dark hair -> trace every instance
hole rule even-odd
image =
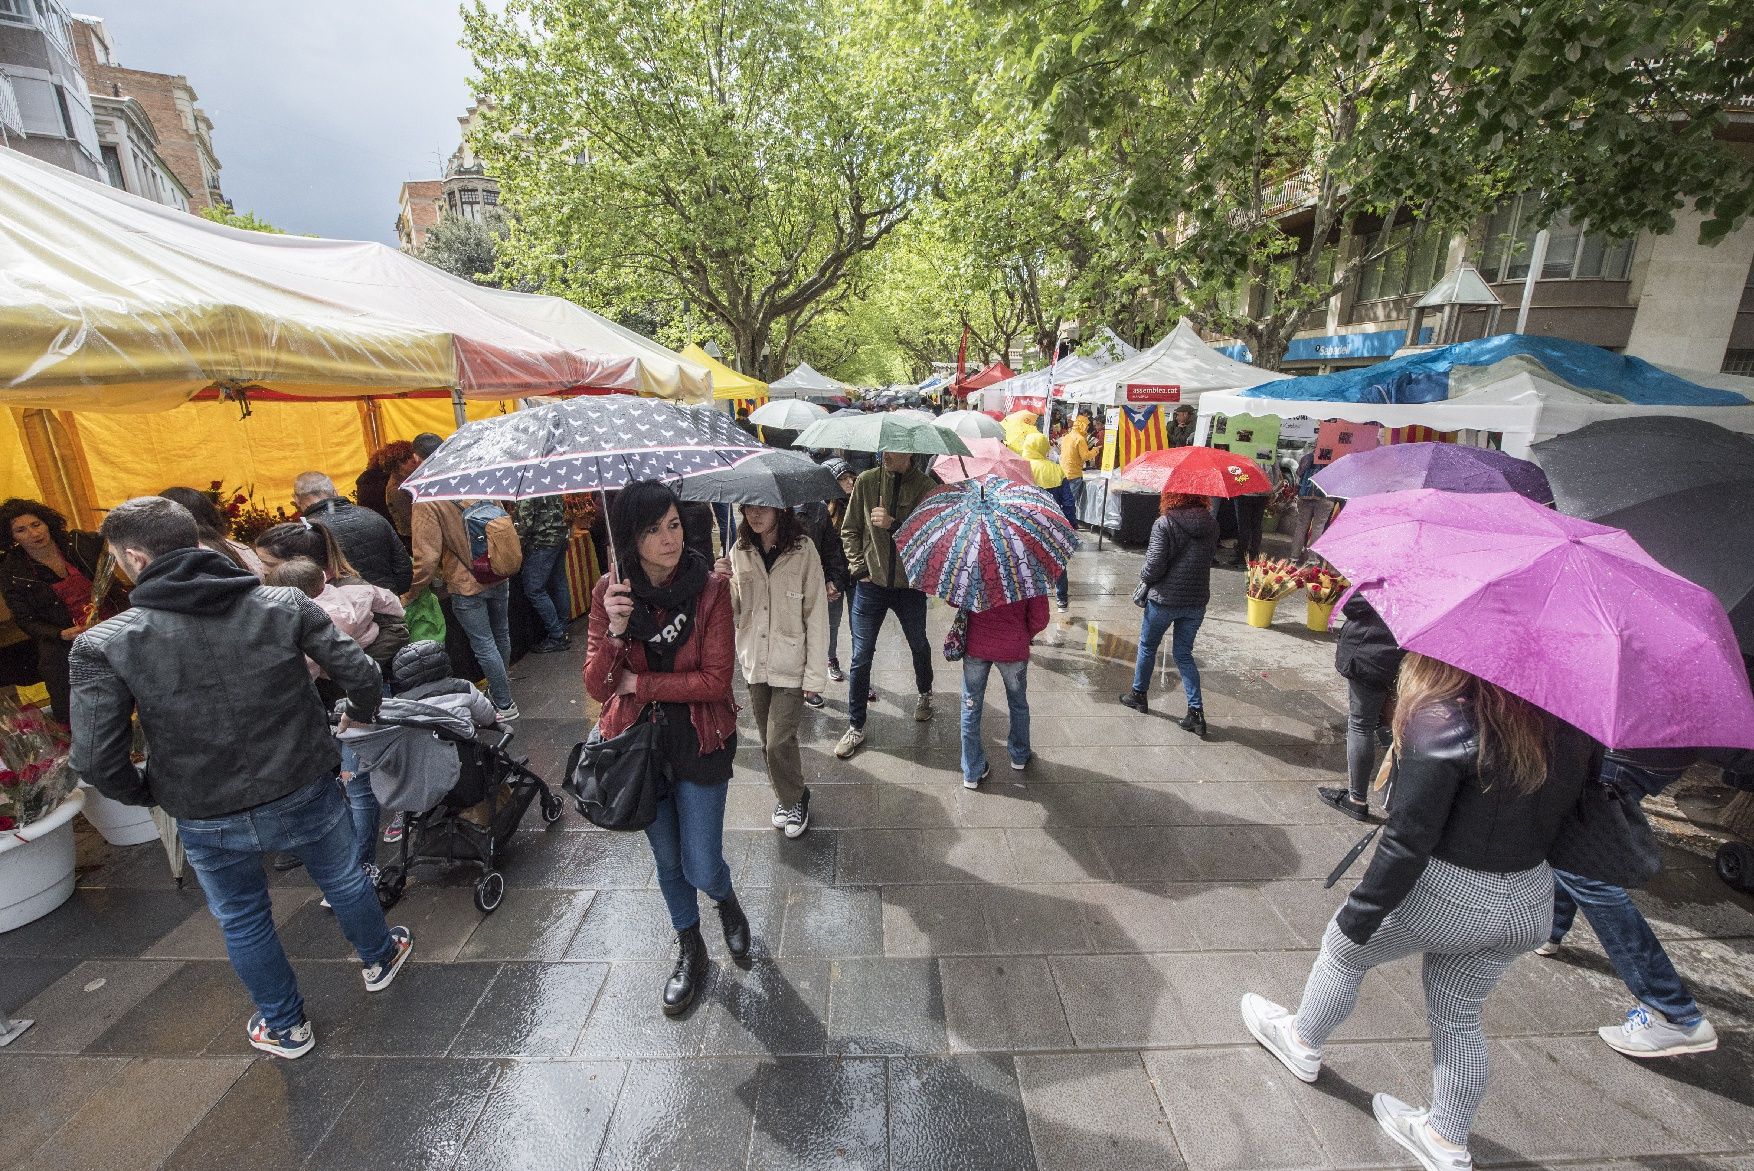
[[[199,534],[203,540],[221,541],[229,535],[229,525],[210,496],[193,488],[174,486],[160,491],[158,495],[183,506],[194,518]]]
[[[435,433],[423,432],[415,436],[411,443],[411,447],[414,453],[424,460],[430,457],[444,442],[443,438]]]
[[[776,517],[776,533],[775,548],[782,551],[790,550],[800,542],[806,535],[794,509],[775,507]],[[737,532],[738,543],[750,549],[759,548],[758,538],[745,519],[740,517]]]
[[[638,538],[646,529],[658,523],[670,509],[676,508],[680,516],[679,499],[669,485],[657,480],[632,481],[619,491],[611,507],[609,522],[617,556],[625,560],[637,558]]]
[[[283,561],[301,557],[309,559],[321,566],[330,579],[359,576],[356,569],[350,564],[327,526],[320,522],[296,521],[277,524],[260,534],[254,541],[254,547],[264,550],[278,560]]]
[[[102,522],[100,533],[105,542],[117,549],[144,552],[152,559],[182,549],[199,547],[199,529],[193,516],[183,505],[160,496],[145,496],[128,500],[111,510]]]
[[[417,453],[412,442],[398,440],[387,444],[372,453],[367,465],[369,469],[387,473]]]
[[[1207,496],[1177,492],[1166,489],[1162,493],[1160,503],[1160,515],[1164,515],[1174,510],[1188,508],[1210,509],[1210,502]]]
[[[36,517],[48,527],[57,546],[66,550],[68,528],[65,518],[57,511],[38,501],[14,497],[0,504],[0,553],[9,552],[16,544],[12,534],[12,527],[19,518],[28,515]]]
[[[326,583],[324,572],[316,561],[303,557],[297,557],[285,561],[265,573],[263,579],[265,584],[275,586],[290,586],[298,589],[308,597],[315,598],[321,593]]]

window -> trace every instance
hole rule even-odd
[[[1722,367],[1722,373],[1744,376],[1754,376],[1754,349],[1727,349]]]
[[[1359,271],[1357,301],[1362,302],[1422,294],[1434,285],[1441,275],[1448,251],[1448,234],[1442,230],[1417,223],[1407,223],[1392,229],[1388,241],[1388,252],[1367,262]],[[1366,249],[1374,242],[1375,233],[1363,237]]]
[[[101,147],[102,160],[109,185],[123,190],[127,189],[119,151],[116,146],[106,144]]]
[[[1574,222],[1562,212],[1548,226],[1548,245],[1539,280],[1577,279],[1627,280],[1629,275],[1634,241],[1615,240]],[[1484,223],[1473,261],[1488,282],[1522,281],[1528,276],[1537,230],[1532,222],[1533,202],[1520,196],[1501,205]]]
[[[483,204],[491,206],[497,205],[498,201],[497,190],[491,189],[484,189],[481,194]]]
[[[465,205],[473,205],[480,202],[480,193],[475,189],[463,189],[460,195],[461,203]]]
[[[34,24],[30,0],[0,0],[0,21],[30,25]]]
[[[64,118],[57,100],[56,87],[49,81],[33,77],[13,76],[11,80],[25,133],[32,136],[63,137]]]

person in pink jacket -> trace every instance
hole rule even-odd
[[[980,734],[988,677],[996,665],[1004,684],[1009,712],[1008,752],[1012,769],[1022,771],[1031,758],[1026,676],[1032,638],[1049,624],[1049,612],[1046,597],[1036,597],[968,615],[963,673],[961,729],[961,762],[964,788],[978,789],[991,773]]]

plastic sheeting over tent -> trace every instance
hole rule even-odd
[[[1162,341],[1128,359],[1107,365],[1081,378],[1062,380],[1059,397],[1069,402],[1115,406],[1128,403],[1127,386],[1177,386],[1182,403],[1196,404],[1206,392],[1235,390],[1284,377],[1227,357],[1205,343],[1185,318]]]
[[[769,384],[768,389],[770,395],[775,398],[833,399],[848,398],[852,392],[850,387],[817,371],[807,363],[800,363],[793,371]]]
[[[259,398],[331,399],[404,394],[501,398],[552,392],[629,392],[693,401],[709,397],[707,372],[658,345],[564,300],[480,288],[380,244],[274,235],[224,227],[87,180],[9,150],[0,149],[0,404],[18,407],[111,411],[165,411],[207,391],[245,389]]]
[[[1210,416],[1240,414],[1336,419],[1394,427],[1420,426],[1445,431],[1498,432],[1505,452],[1524,457],[1532,443],[1601,419],[1650,415],[1680,415],[1706,419],[1733,430],[1754,433],[1754,399],[1734,391],[1702,385],[1646,363],[1596,347],[1560,339],[1504,335],[1417,354],[1342,374],[1279,380],[1235,393],[1209,395],[1200,402],[1200,434],[1205,434]]]
[[[1051,385],[1062,385],[1071,380],[1091,375],[1109,364],[1101,359],[1074,355],[1050,366],[1016,376],[991,385],[980,392],[982,407],[1011,410],[1024,405],[1039,410]]]

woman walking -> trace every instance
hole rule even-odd
[[[1163,637],[1173,629],[1170,651],[1179,672],[1187,704],[1187,714],[1178,722],[1182,728],[1204,737],[1207,730],[1198,668],[1193,657],[1193,645],[1210,599],[1210,571],[1218,540],[1218,529],[1206,497],[1165,490],[1160,499],[1160,516],[1154,523],[1140,580],[1146,592],[1132,689],[1120,697],[1121,703],[1140,712],[1147,711],[1147,692]]]
[[[1346,620],[1340,631],[1336,648],[1336,671],[1348,681],[1349,705],[1347,740],[1347,788],[1321,786],[1317,790],[1320,800],[1359,822],[1369,819],[1368,787],[1374,771],[1378,729],[1393,690],[1404,652],[1376,610],[1360,594],[1354,593],[1341,611]]]
[[[1481,1016],[1483,1003],[1512,961],[1546,940],[1553,916],[1554,877],[1544,858],[1600,760],[1598,747],[1585,734],[1493,684],[1434,659],[1408,653],[1399,673],[1389,817],[1381,842],[1363,879],[1330,924],[1295,1015],[1253,993],[1242,997],[1241,1013],[1252,1035],[1302,1081],[1317,1080],[1325,1041],[1350,1015],[1368,969],[1421,953],[1434,1063],[1431,1107],[1421,1111],[1380,1092],[1372,1104],[1380,1126],[1430,1171],[1463,1171],[1473,1165],[1467,1148],[1473,1120],[1485,1092],[1489,1064]]]
[[[698,891],[716,902],[727,947],[734,958],[743,959],[750,949],[750,925],[734,893],[723,849],[724,812],[736,743],[732,680],[735,659],[730,584],[697,552],[687,547],[676,495],[663,483],[637,480],[620,491],[609,516],[620,573],[602,576],[593,591],[584,677],[587,694],[603,706],[598,727],[605,739],[621,734],[654,707],[662,719],[664,750],[673,780],[671,793],[659,803],[656,820],[645,832],[656,861],[657,877],[678,941],[678,959],[661,995],[664,1013],[678,1016],[692,1004],[707,971],[706,951],[699,927]]]
[[[797,731],[806,697],[824,688],[823,650],[827,629],[827,598],[820,558],[792,510],[746,504],[731,555],[733,570],[731,585],[737,649],[776,802],[771,823],[789,838],[800,837],[808,827],[810,791],[804,784]]]
[[[964,656],[961,728],[961,763],[964,788],[977,789],[991,775],[981,735],[985,693],[991,672],[996,666],[1003,682],[1009,714],[1007,748],[1012,770],[1023,771],[1032,758],[1027,683],[1031,639],[1048,626],[1049,616],[1045,597],[1038,596],[968,615]]]

